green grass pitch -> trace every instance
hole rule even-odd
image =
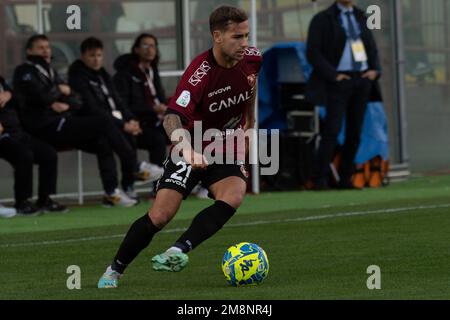
[[[250,299],[254,300],[275,299],[450,299],[450,176],[416,178],[404,183],[396,183],[386,188],[360,191],[267,193],[257,196],[248,196],[239,211],[222,230],[191,253],[190,262],[186,269],[178,273],[158,273],[151,270],[150,258],[172,244],[196,213],[212,201],[207,200],[187,199],[176,217],[153,241],[128,269],[116,290],[100,290],[96,288],[97,281],[113,257],[123,236],[131,223],[149,208],[148,201],[130,209],[108,209],[97,206],[75,207],[66,215],[47,214],[37,217],[18,217],[0,220],[0,299]],[[228,246],[244,241],[255,242],[268,253],[270,270],[266,281],[260,286],[236,288],[227,286],[220,265],[222,257]],[[81,290],[70,290],[66,288],[67,268],[70,264],[81,267]],[[369,275],[366,270],[372,264],[381,268],[381,290],[369,290],[366,285]]]

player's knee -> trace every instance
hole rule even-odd
[[[221,197],[220,198],[216,198],[216,200],[220,200],[225,202],[235,209],[239,208],[243,201],[245,193],[240,191],[235,191],[233,192],[228,192]]]
[[[169,210],[161,208],[152,208],[149,212],[148,214],[153,224],[157,227],[161,229],[167,225],[173,217],[174,213]]]

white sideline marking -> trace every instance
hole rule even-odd
[[[450,208],[450,204],[444,204],[442,205],[435,205],[411,207],[396,208],[372,210],[368,211],[363,211],[347,212],[332,214],[313,216],[309,216],[296,218],[275,220],[265,220],[243,223],[225,225],[224,228],[237,227],[270,224],[292,222],[297,222],[319,220],[353,216],[360,216],[374,214],[393,213],[397,213],[415,210],[427,209]],[[89,237],[72,239],[62,240],[44,241],[38,242],[16,243],[6,244],[0,245],[0,248],[23,247],[27,247],[45,245],[61,244],[87,241],[104,240],[124,237],[126,234],[116,234],[116,235]],[[163,230],[159,233],[171,233],[184,231],[188,228],[176,228],[172,229]]]

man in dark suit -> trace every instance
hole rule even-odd
[[[313,182],[316,189],[327,189],[330,164],[333,158],[337,142],[337,138],[345,115],[346,122],[345,143],[342,150],[342,160],[339,172],[340,180],[337,187],[344,188],[353,188],[351,180],[354,169],[354,160],[360,141],[360,136],[367,103],[370,99],[379,100],[381,96],[377,81],[381,71],[376,44],[372,34],[368,28],[364,12],[353,5],[353,0],[337,0],[332,6],[314,16],[311,22],[308,35],[307,50],[307,57],[313,68],[313,72],[307,86],[306,97],[311,103],[326,106],[326,117],[322,124],[320,145],[314,165]]]

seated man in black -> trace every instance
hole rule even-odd
[[[118,205],[127,207],[135,205],[137,201],[128,197],[123,191],[117,188],[118,182],[114,152],[118,155],[122,162],[126,163],[129,173],[134,170],[136,163],[132,150],[121,133],[110,118],[102,115],[81,117],[77,114],[81,108],[81,99],[72,92],[71,88],[62,81],[50,64],[51,60],[51,51],[48,38],[44,35],[33,35],[27,42],[26,47],[27,59],[25,63],[17,67],[14,73],[14,87],[20,102],[20,115],[22,123],[27,131],[58,149],[75,148],[96,154],[102,182],[105,193],[103,200],[104,204],[108,206]]]
[[[80,49],[81,53],[81,59],[75,61],[69,68],[69,84],[75,91],[81,95],[83,102],[82,114],[87,116],[94,115],[101,115],[110,118],[120,130],[135,153],[134,156],[137,160],[137,148],[136,137],[143,134],[139,124],[134,115],[122,104],[120,99],[117,94],[110,75],[103,67],[103,44],[99,39],[91,37],[84,40],[81,45]],[[156,166],[146,162],[136,163],[136,171],[140,172],[139,180],[145,180],[149,182],[157,180],[161,177],[163,170]],[[126,172],[126,164],[122,163],[122,186],[129,197],[136,198],[133,188],[132,179],[132,172]]]
[[[4,159],[11,164],[14,169],[14,185],[15,207],[18,214],[27,215],[33,215],[42,212],[65,212],[68,208],[51,199],[49,196],[56,193],[57,174],[57,154],[54,148],[47,144],[27,134],[21,127],[16,110],[16,101],[13,97],[12,91],[7,85],[2,77],[0,77],[0,158]],[[39,164],[39,174],[38,199],[36,203],[31,202],[33,183],[33,163]]]

